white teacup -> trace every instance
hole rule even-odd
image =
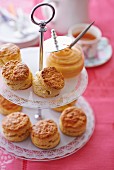
[[[108,44],[109,43],[107,38],[106,37],[102,37],[102,33],[100,29],[97,27],[93,25],[91,27],[86,33],[78,42],[81,46],[83,50],[85,58],[96,58],[97,56],[98,50],[103,50],[103,48],[105,48]],[[71,27],[70,28],[68,31],[68,36],[69,36],[74,40],[76,36],[86,28],[89,24],[81,23],[82,24],[77,24]]]

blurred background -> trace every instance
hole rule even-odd
[[[65,164],[67,168],[71,169],[75,169],[75,165],[80,169],[96,169],[96,167],[100,169],[108,169],[112,170],[114,166],[112,161],[114,157],[113,137],[114,123],[113,113],[114,107],[114,80],[113,76],[114,72],[114,58],[111,52],[112,57],[107,63],[101,66],[93,68],[87,68],[88,75],[89,79],[89,83],[87,89],[84,94],[87,99],[91,105],[95,113],[96,121],[96,126],[93,138],[92,138],[90,143],[87,144],[85,148],[80,151],[77,155],[69,157],[68,160],[64,159],[59,162],[55,165],[55,163],[51,162],[44,165],[40,162],[36,164],[32,162],[28,162],[28,166],[26,160],[22,161],[18,159],[14,162],[12,164],[10,169],[15,170],[17,166],[20,167],[22,166],[24,170],[23,164],[25,164],[27,170],[35,169],[38,166],[44,169],[49,169],[54,166],[56,169]],[[35,5],[45,1],[39,0],[0,0],[0,9],[2,10],[2,14],[0,11],[0,42],[1,44],[8,41],[15,42],[22,48],[32,46],[39,46],[39,26],[33,26],[31,21],[26,18],[30,19],[30,15],[31,11]],[[86,7],[83,9],[75,16],[70,15],[71,19],[82,19],[81,16],[86,20],[82,22],[90,22],[95,21],[95,25],[101,29],[103,36],[108,38],[113,50],[114,48],[114,0],[73,0],[69,1],[65,0],[56,0],[57,7],[55,7],[58,11],[60,6],[65,11],[67,6],[67,15],[71,9],[71,4],[68,9],[68,4],[73,2],[79,4],[75,7]],[[48,15],[44,11],[40,10],[36,12],[35,16],[40,19],[46,18],[46,14],[48,18]],[[66,30],[56,27],[53,22],[54,28],[58,35],[66,35],[68,28]],[[51,37],[51,25],[47,25],[47,30],[44,35],[45,40]],[[62,20],[61,25],[67,24],[67,19],[66,15],[62,10],[61,17],[58,15],[59,20],[57,22],[61,22],[61,18],[66,16],[66,20]],[[3,16],[3,9],[9,12],[5,19]],[[67,1],[68,3],[65,7],[63,2]],[[14,21],[12,22],[9,18],[13,17]],[[69,161],[73,163],[70,164],[69,165]],[[82,6],[79,6],[81,2]],[[86,16],[82,15],[86,13]],[[18,16],[15,23],[15,19]],[[79,20],[75,22],[81,22]],[[83,162],[87,162],[84,165]],[[7,19],[8,15],[9,19]]]
[[[54,27],[54,28],[57,32],[57,34],[62,35],[66,35],[67,33],[68,28],[75,23],[95,21],[95,25],[99,27],[103,33],[103,36],[105,36],[111,40],[113,39],[113,36],[108,33],[113,31],[113,24],[112,17],[114,13],[113,6],[114,8],[114,1],[112,0],[98,0],[100,1],[92,0],[74,0],[70,1],[64,0],[58,1],[60,0],[51,0],[53,1],[47,0],[44,1],[40,0],[25,0],[21,1],[15,0],[0,0],[0,9],[5,9],[13,15],[16,16],[18,11],[18,15],[22,17],[22,13],[25,13],[29,15],[33,7],[37,4],[43,2],[48,2],[55,6],[56,10],[56,14],[53,21],[49,24],[47,25],[48,29],[46,33],[45,34],[45,39],[49,38],[50,36],[50,28]],[[47,17],[48,19],[49,13],[51,16],[49,9],[43,9],[43,6],[42,9],[37,10],[35,14],[38,18],[42,19]],[[1,25],[0,30],[0,39],[1,43],[3,40],[3,36],[1,39],[2,30],[1,32],[2,27]],[[0,19],[1,24],[2,23],[4,19]],[[25,22],[25,20],[24,20],[20,22]],[[8,23],[6,27],[9,27]],[[108,24],[110,24],[110,27],[108,27]],[[21,11],[20,14],[19,14],[19,10]],[[72,3],[74,5],[69,5]],[[111,12],[107,12],[107,9],[109,11]],[[70,17],[71,19],[71,24],[70,21]],[[33,37],[36,38],[37,36]],[[28,24],[27,27],[29,27]],[[103,7],[102,5],[103,2]]]

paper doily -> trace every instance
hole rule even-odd
[[[77,102],[76,105],[84,110],[87,116],[87,126],[86,131],[82,136],[78,137],[70,137],[63,134],[62,133],[59,128],[61,139],[60,143],[56,148],[47,150],[43,150],[38,148],[33,145],[30,138],[22,142],[16,143],[10,142],[8,141],[4,138],[2,133],[1,122],[0,122],[0,145],[1,147],[7,149],[5,150],[16,156],[23,159],[26,159],[34,161],[46,161],[58,159],[68,156],[72,154],[82,148],[88,141],[93,133],[95,125],[95,120],[93,112],[90,106],[86,100],[82,97],[80,97]],[[50,118],[53,119],[58,125],[59,123],[59,119],[60,113],[53,111],[50,109],[45,109],[42,111],[42,115],[44,119],[48,118],[49,120]],[[34,119],[34,115],[33,115],[37,110],[28,109],[24,108],[23,111],[24,112],[29,115],[30,118],[32,123],[34,124],[36,120]],[[0,121],[3,121],[2,120],[4,116],[2,115],[0,115]]]

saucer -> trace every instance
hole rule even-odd
[[[39,40],[39,36],[38,27],[36,28],[34,24],[30,22],[29,27],[29,31],[30,29],[31,33],[27,33],[26,36],[21,36],[23,37],[16,36],[15,31],[16,33],[15,29],[13,29],[10,25],[9,26],[7,22],[1,22],[0,25],[1,23],[0,28],[0,43],[2,44],[11,42],[9,43],[13,43],[17,45],[21,48],[24,48],[36,45],[37,43],[38,45]],[[26,33],[26,28],[25,31]]]
[[[101,50],[102,49],[98,48],[97,55],[97,57],[93,58],[89,59],[91,58],[85,58],[85,67],[89,67],[87,68],[91,67],[95,67],[105,64],[112,56],[112,47],[109,43],[106,47]]]

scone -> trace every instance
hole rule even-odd
[[[76,102],[76,100],[68,104],[55,108],[52,109],[56,111],[58,112],[61,112],[65,109],[69,107],[74,106]]]
[[[73,106],[71,107],[70,107],[64,110],[60,116],[60,123],[59,121],[61,131],[65,134],[69,136],[78,136],[82,135],[85,131],[86,129],[87,119],[86,115],[83,110],[74,106]]]
[[[13,142],[17,142],[25,140],[29,135],[31,130],[31,123],[29,118],[26,114],[19,112],[13,112],[15,113],[10,113],[12,114],[8,115],[3,119],[2,124],[3,132],[6,139]]]
[[[2,76],[4,81],[11,89],[16,90],[21,90],[29,88],[32,84],[32,74],[27,65],[23,63],[16,60],[14,61],[12,60],[8,62],[2,67]]]
[[[46,61],[46,65],[48,66],[52,66],[54,67],[63,74],[64,78],[70,78],[78,75],[82,70],[84,66],[84,60],[83,53],[80,46],[78,46],[73,48],[69,49],[71,48],[66,48],[57,52],[53,52],[48,55]]]
[[[8,61],[12,60],[16,60],[21,61],[21,59],[20,48],[16,45],[11,43],[7,43],[0,46],[0,66],[2,66],[8,62]]]
[[[53,120],[42,120],[38,121],[35,125],[33,125],[31,133],[31,139],[34,145],[40,148],[44,149],[48,149],[53,148],[58,145],[58,144],[60,141],[60,135],[58,131],[58,128],[56,124]]]
[[[22,110],[22,106],[20,106],[9,101],[2,96],[0,94],[0,113],[4,115],[7,115],[13,112],[20,112]]]
[[[57,96],[60,92],[60,91],[64,86],[64,78],[62,74],[58,71],[57,71],[55,67],[49,67],[45,68],[41,71],[36,73],[36,74],[33,78],[33,82],[32,84],[33,90],[35,94],[41,97],[45,97],[44,98]]]

